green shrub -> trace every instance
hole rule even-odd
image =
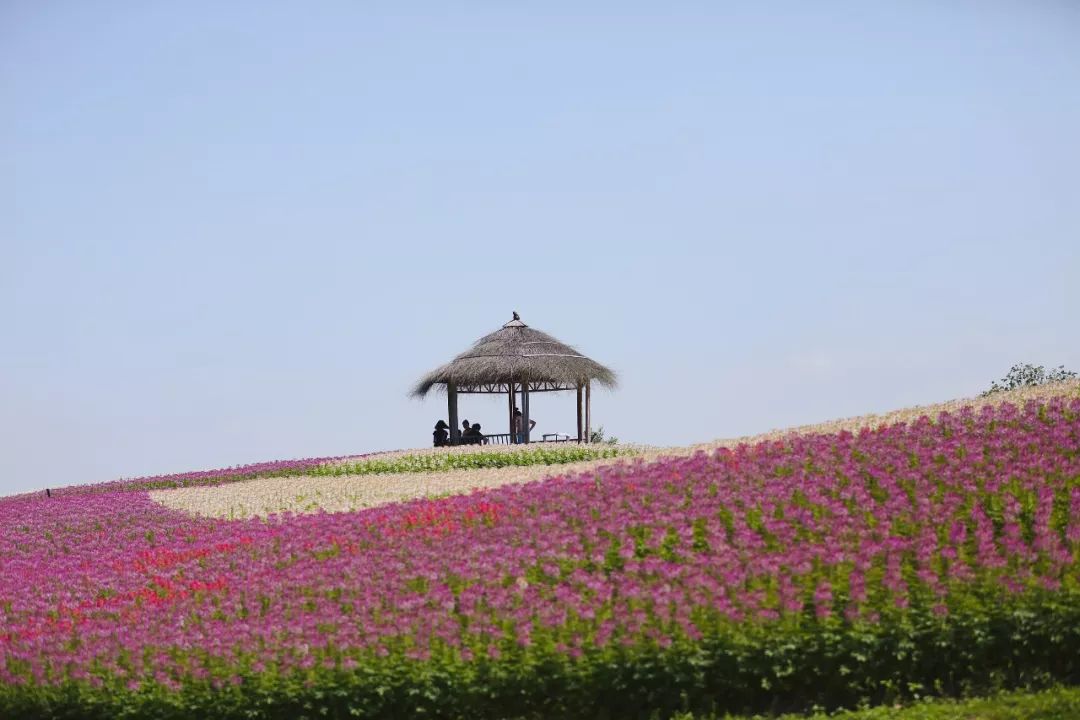
[[[980,395],[984,397],[994,393],[1006,391],[1022,387],[1034,387],[1046,384],[1066,381],[1077,377],[1077,373],[1066,369],[1062,365],[1047,371],[1044,366],[1035,366],[1029,363],[1015,364],[1001,380],[992,382],[991,387]]]
[[[990,697],[959,701],[938,699],[919,702],[913,705],[889,705],[853,711],[845,711],[833,714],[817,713],[810,715],[785,715],[775,720],[1005,720],[1074,720],[1080,717],[1080,687],[1058,687],[1040,692],[1025,692],[1003,693]],[[721,716],[697,716],[683,713],[673,720],[719,720]],[[764,720],[764,715],[745,720]],[[729,720],[739,720],[730,716],[722,716]]]

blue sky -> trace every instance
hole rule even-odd
[[[1080,370],[1080,5],[1068,1],[1015,2],[527,3],[388,4],[5,2],[0,18],[0,492],[270,460],[424,446],[446,404],[406,398],[412,382],[509,319],[511,312],[621,372],[621,389],[594,397],[594,421],[626,441],[686,443],[975,394],[1019,360]],[[538,433],[573,430],[573,398],[555,395],[533,401]],[[504,421],[502,399],[466,398],[461,413],[495,430]]]

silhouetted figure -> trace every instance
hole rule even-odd
[[[51,498],[51,493],[50,489],[46,488],[47,497]]]
[[[435,424],[435,428],[433,434],[433,443],[434,447],[441,447],[449,445],[449,427],[444,421],[440,420]]]
[[[524,419],[523,414],[520,409],[515,407],[513,415],[513,426],[512,431],[514,435],[514,442],[519,444],[525,442]],[[537,423],[530,418],[529,425],[529,431],[530,433]]]
[[[464,442],[464,438],[471,433],[471,427],[469,421],[466,419],[462,421],[462,428],[461,432],[462,442]]]
[[[474,423],[471,428],[471,444],[475,444],[478,445],[487,443],[487,438],[481,433],[481,425],[478,423]]]

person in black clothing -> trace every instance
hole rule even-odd
[[[478,423],[474,423],[471,428],[471,444],[486,444],[487,440],[481,431],[481,425]]]
[[[444,421],[440,420],[435,424],[435,428],[433,434],[433,441],[434,447],[441,447],[449,445],[449,426]]]

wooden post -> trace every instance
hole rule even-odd
[[[510,444],[516,443],[516,438],[514,434],[514,406],[515,408],[514,397],[515,392],[513,381],[508,384],[508,404],[509,422]]]
[[[447,384],[448,412],[450,428],[450,445],[455,446],[460,444],[460,440],[461,430],[459,426],[458,415],[458,403],[456,383],[450,380]]]
[[[528,382],[527,380],[522,383],[522,401],[523,423],[523,428],[524,440],[527,445],[531,440],[530,433],[530,403],[528,387]]]
[[[585,390],[585,418],[586,442],[591,442],[591,381],[586,381]]]
[[[577,441],[581,444],[582,440],[583,425],[582,406],[583,394],[582,385],[578,383],[576,394],[576,405],[577,427]]]

